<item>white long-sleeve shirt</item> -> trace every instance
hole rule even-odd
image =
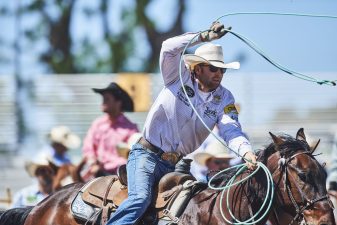
[[[163,42],[160,57],[160,67],[164,82],[164,87],[155,101],[147,117],[144,127],[144,137],[154,145],[160,148],[165,152],[176,151],[186,155],[197,149],[207,137],[209,133],[192,109],[184,93],[179,76],[180,57],[184,48],[197,33],[187,33],[180,36],[171,38]],[[191,78],[190,71],[182,64],[182,77],[185,88],[194,106],[204,121],[211,130],[217,123],[219,130],[219,134],[229,146],[232,149],[236,151],[243,156],[246,152],[251,151],[251,146],[244,133],[242,132],[240,123],[238,121],[238,114],[234,105],[234,98],[230,91],[220,85],[217,89],[209,93],[204,93],[199,90],[197,82],[193,82]],[[191,46],[201,43],[200,38],[192,42]]]

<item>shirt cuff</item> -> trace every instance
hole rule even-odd
[[[250,151],[252,152],[253,151],[250,143],[245,137],[241,136],[235,138],[231,140],[230,140],[228,144],[230,148],[236,151],[241,157],[245,154]]]

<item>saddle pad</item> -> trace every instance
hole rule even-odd
[[[71,212],[75,218],[79,219],[83,221],[92,221],[96,217],[95,214],[97,215],[100,210],[89,205],[85,203],[82,199],[82,192],[78,192],[78,193],[74,199],[71,204]]]

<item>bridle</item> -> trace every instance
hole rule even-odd
[[[283,174],[284,190],[286,190],[289,197],[292,203],[296,210],[296,214],[295,216],[289,224],[290,225],[296,221],[300,223],[303,222],[305,223],[303,224],[307,224],[304,218],[304,211],[315,204],[316,203],[320,201],[327,201],[331,209],[333,209],[334,208],[328,194],[324,195],[325,196],[320,196],[314,199],[309,199],[307,195],[303,192],[296,182],[293,182],[297,189],[300,194],[303,201],[303,205],[302,206],[298,204],[295,200],[293,193],[291,190],[289,183],[288,175],[289,175],[294,179],[295,179],[288,171],[289,163],[298,156],[304,154],[308,155],[310,157],[315,160],[316,160],[312,154],[311,152],[307,151],[304,152],[300,152],[295,154],[288,158],[281,157],[278,162],[278,166],[279,171]]]

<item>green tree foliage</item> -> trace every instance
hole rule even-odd
[[[183,17],[185,10],[185,0],[178,0],[177,11],[176,15],[172,15],[173,24],[166,32],[161,32],[156,29],[155,22],[151,20],[149,16],[146,14],[146,10],[149,5],[152,1],[150,0],[137,0],[136,3],[137,4],[136,9],[136,17],[137,25],[143,27],[146,31],[148,42],[151,48],[151,52],[147,61],[148,62],[145,66],[144,70],[147,72],[151,72],[155,71],[157,64],[162,42],[168,38],[178,35],[183,33],[183,29],[182,25]]]
[[[179,34],[183,32],[182,23],[185,10],[185,0],[176,0],[177,6],[174,12],[164,12],[172,14],[172,25],[163,32],[156,27],[156,22],[151,19],[147,12],[150,4],[158,0],[129,0],[133,3],[129,7],[121,6],[116,10],[116,0],[103,0],[95,1],[97,6],[95,9],[91,6],[83,6],[82,0],[30,0],[21,2],[20,18],[24,21],[34,18],[29,25],[22,23],[20,34],[20,42],[22,46],[22,54],[29,56],[31,54],[38,58],[41,68],[48,70],[40,73],[46,72],[62,74],[71,73],[127,72],[131,71],[150,72],[156,72],[158,65],[158,60],[161,44],[164,39]],[[146,40],[141,40],[147,42],[149,47],[149,54],[142,57],[143,63],[139,66],[130,68],[130,59],[137,57],[134,49],[139,42],[138,37],[139,32],[145,33]],[[86,26],[86,20],[88,21],[96,19],[96,24],[101,27],[92,30],[100,30],[102,34],[99,40],[92,40],[90,35],[79,37],[73,33],[77,30],[72,26],[77,25]],[[0,19],[5,17],[15,19],[16,15],[7,3],[0,5]],[[0,33],[0,45],[12,46],[13,43],[5,43],[4,38],[5,33]],[[84,21],[80,23],[74,23],[75,17],[81,14]],[[6,62],[6,56],[0,53],[0,64]],[[110,14],[118,12],[118,17]],[[115,29],[117,25],[120,29]]]

